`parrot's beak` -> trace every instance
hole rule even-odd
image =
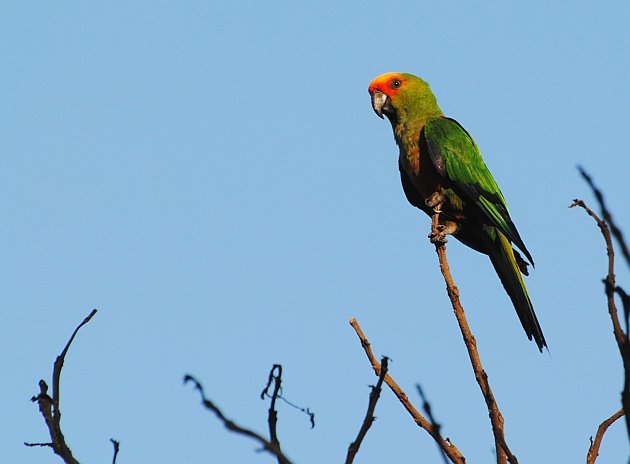
[[[383,113],[387,113],[388,110],[391,110],[390,101],[389,97],[383,93],[377,90],[376,90],[371,93],[371,101],[374,112],[383,120]]]

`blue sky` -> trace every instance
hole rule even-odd
[[[23,441],[46,441],[45,425],[30,400],[41,377],[49,379],[53,363],[75,326],[95,307],[100,312],[80,333],[68,355],[62,381],[63,430],[81,462],[109,462],[112,436],[122,442],[119,462],[274,462],[247,439],[230,434],[199,405],[197,394],[180,383],[185,372],[194,374],[230,418],[265,433],[267,404],[258,397],[273,363],[284,364],[284,395],[315,412],[317,427],[310,431],[307,417],[281,406],[279,432],[286,453],[297,463],[340,462],[359,429],[374,376],[347,320],[356,315],[378,355],[391,356],[390,372],[418,403],[413,385],[421,383],[444,430],[471,462],[492,462],[493,444],[485,407],[473,378],[427,234],[430,220],[407,204],[400,187],[391,128],[372,113],[366,86],[375,75],[394,70],[416,73],[431,83],[442,109],[472,133],[509,203],[515,221],[538,266],[526,280],[552,353],[542,355],[528,342],[487,258],[451,240],[448,251],[452,269],[506,424],[508,442],[522,462],[581,462],[598,424],[618,408],[622,376],[600,281],[607,269],[603,242],[595,225],[583,212],[566,208],[576,196],[595,204],[574,166],[582,164],[605,191],[618,223],[630,234],[628,159],[630,8],[626,2],[471,3],[465,2],[257,2],[5,2],[0,9],[0,49],[3,59],[0,160],[0,289],[4,313],[0,341],[5,377],[1,391],[7,400],[0,428],[0,450],[6,462],[60,462],[48,449],[25,449]],[[415,426],[388,390],[377,405],[378,418],[359,453],[360,463],[439,461],[433,441]],[[622,422],[617,423],[605,438],[598,463],[624,462],[630,453]],[[618,266],[619,282],[629,288],[628,269]]]

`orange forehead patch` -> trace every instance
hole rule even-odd
[[[393,79],[397,79],[403,82],[406,80],[401,73],[395,72],[389,72],[381,75],[372,80],[368,87],[369,94],[377,90],[383,93],[391,95],[392,93],[396,93],[399,89],[393,89],[390,85]]]

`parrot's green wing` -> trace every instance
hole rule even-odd
[[[489,221],[523,252],[533,266],[533,260],[510,217],[506,202],[496,182],[484,162],[480,152],[475,142],[465,129],[455,120],[448,118],[432,118],[426,123],[422,136],[425,140],[429,155],[439,175],[448,180],[460,196],[466,201],[473,201]]]

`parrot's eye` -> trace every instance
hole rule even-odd
[[[389,84],[391,89],[397,89],[401,87],[402,86],[402,82],[400,79],[394,78],[396,79],[392,79]]]

